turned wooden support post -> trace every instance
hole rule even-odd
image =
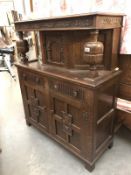
[[[85,62],[90,65],[90,71],[88,76],[92,78],[94,78],[98,76],[98,72],[96,66],[97,64],[101,64],[103,60],[103,53],[104,47],[102,42],[98,41],[98,37],[99,31],[97,30],[91,30],[90,32],[90,36],[87,42],[85,43],[84,48],[84,53],[83,57]]]
[[[18,34],[19,38],[16,43],[17,47],[17,51],[19,56],[22,63],[27,63],[28,62],[28,58],[26,54],[26,52],[30,51],[29,50],[29,46],[27,40],[25,40],[23,36],[23,32],[21,31],[19,31]]]

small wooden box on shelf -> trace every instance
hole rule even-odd
[[[22,32],[27,31],[39,31],[43,65],[38,62],[30,62],[26,56],[27,49],[20,48],[26,46],[26,41],[22,44],[18,43],[18,51],[21,56],[21,62],[17,64],[20,83],[24,105],[26,120],[28,125],[33,125],[40,130],[55,140],[84,161],[88,170],[91,171],[94,169],[96,161],[107,148],[112,146],[113,140],[114,114],[115,114],[116,100],[115,100],[119,78],[121,71],[116,69],[118,65],[117,60],[123,16],[122,14],[92,13],[87,14],[63,17],[51,18],[18,22],[14,23],[16,29],[22,36]],[[23,38],[21,37],[21,43]]]

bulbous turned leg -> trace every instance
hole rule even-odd
[[[23,32],[18,32],[19,40],[18,39],[16,43],[17,47],[17,51],[20,58],[21,62],[25,64],[26,63],[28,62],[28,56],[26,54],[29,50],[29,45],[27,41],[27,40],[24,39]]]
[[[21,62],[25,64],[28,63],[28,56],[25,54],[19,54],[20,56]]]
[[[92,172],[94,170],[95,166],[95,164],[91,165],[90,166],[87,162],[85,165],[85,168],[90,172]]]
[[[96,66],[97,65],[102,64],[103,60],[103,56],[104,46],[102,42],[97,40],[99,39],[99,31],[97,30],[91,30],[89,34],[90,34],[90,36],[87,41],[86,43],[85,41],[83,52],[83,60],[89,65],[90,65],[89,71],[87,77],[91,78],[95,78],[98,77],[98,72]]]

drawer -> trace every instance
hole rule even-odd
[[[74,84],[69,83],[62,81],[54,80],[50,80],[49,83],[50,89],[51,89],[58,93],[74,98],[78,100],[83,100],[84,98],[84,88],[81,87]]]
[[[44,77],[41,76],[37,74],[31,72],[27,72],[19,71],[20,79],[22,81],[23,81],[28,84],[35,86],[43,87],[45,83]]]

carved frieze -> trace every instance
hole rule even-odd
[[[16,23],[15,26],[17,31],[21,31],[21,29],[24,30],[44,30],[44,29],[48,30],[53,29],[51,30],[66,28],[80,28],[84,27],[84,28],[88,27],[92,27],[93,23],[92,17],[85,18],[87,17],[79,18],[77,17],[76,19],[72,18],[68,19],[64,19],[60,18],[62,19],[49,20],[45,20],[41,21],[41,20],[32,21],[28,22],[28,24],[25,22],[20,23]]]
[[[121,27],[122,25],[122,20],[121,16],[123,15],[118,15],[112,16],[104,14],[102,15],[96,14],[98,13],[89,15],[87,14],[79,16],[79,15],[68,17],[53,18],[45,19],[33,20],[29,21],[17,22],[15,23],[15,27],[16,31],[22,31],[33,30],[31,31],[37,30],[39,31],[42,30],[63,30],[85,29],[95,29],[108,27],[113,27],[111,26],[117,27]]]

